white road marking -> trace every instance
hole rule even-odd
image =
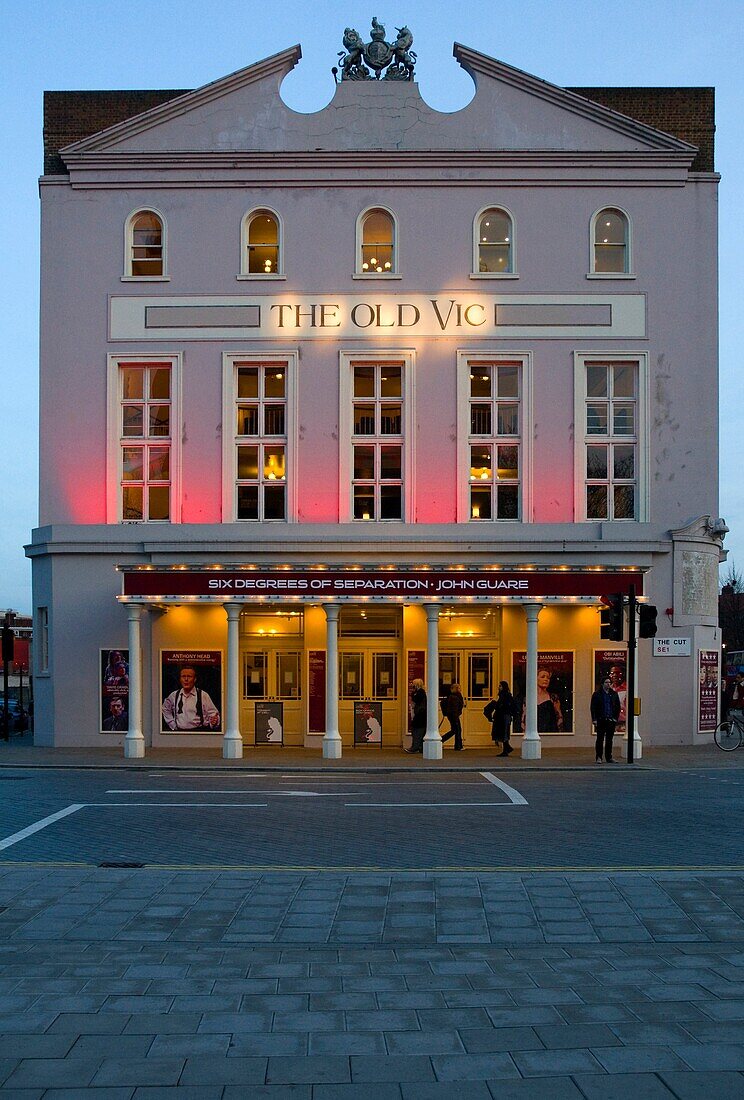
[[[246,803],[225,803],[221,802],[197,803],[170,802],[164,803],[151,801],[147,802],[106,802],[85,804],[86,807],[152,807],[156,808],[169,807],[182,807],[186,808],[207,807],[259,808],[268,808],[268,804]]]
[[[490,772],[481,772],[480,774],[489,782],[503,791],[509,798],[513,804],[520,805],[528,805],[527,800],[514,788],[505,783]]]
[[[197,790],[181,789],[110,789],[105,792],[109,794],[157,794],[204,795],[210,793],[223,795],[234,794],[261,794],[267,797],[343,797],[348,796],[353,792],[320,792],[296,790],[269,791],[265,790],[240,790],[220,789],[212,792],[203,788]]]
[[[424,807],[461,807],[484,806],[492,808],[508,808],[519,803],[513,802],[508,802],[502,803],[490,801],[480,801],[478,802],[433,802],[428,803],[418,802],[364,802],[346,803],[345,807]]]
[[[8,848],[59,820],[74,813],[83,808],[86,804],[71,804],[65,808],[40,820],[0,841],[0,850]]]

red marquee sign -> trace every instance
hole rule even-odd
[[[319,599],[336,598],[345,599],[402,597],[417,600],[440,598],[447,600],[469,599],[486,600],[504,596],[520,598],[559,596],[599,596],[628,591],[630,584],[635,585],[636,595],[643,594],[643,574],[635,569],[616,572],[597,570],[578,571],[557,569],[540,571],[470,570],[415,571],[402,569],[336,570],[241,570],[221,569],[123,570],[123,596],[138,598],[166,598],[193,597],[220,600],[238,598],[243,600],[300,598]]]

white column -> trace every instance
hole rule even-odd
[[[538,620],[542,605],[538,603],[525,603],[524,608],[527,624],[525,729],[521,749],[521,758],[535,760],[541,758],[541,743],[537,727],[537,684],[538,646]]]
[[[239,624],[241,609],[240,603],[224,603],[228,621],[227,644],[226,697],[225,731],[223,738],[223,759],[240,759],[243,755],[243,743],[239,728],[239,694],[240,678],[239,655],[240,647]]]
[[[124,740],[124,757],[133,759],[145,757],[145,743],[142,726],[142,663],[141,640],[141,620],[142,606],[135,604],[128,604],[129,688],[128,708],[129,718],[129,728]]]
[[[338,726],[338,704],[339,694],[338,671],[338,636],[339,604],[324,604],[323,609],[326,616],[326,712],[322,754],[324,759],[340,759],[342,755],[342,741]]]
[[[427,699],[427,727],[423,745],[423,757],[429,760],[441,760],[443,751],[441,737],[438,726],[438,622],[440,609],[438,604],[424,604],[427,621],[427,655],[426,659],[427,677],[426,683]]]

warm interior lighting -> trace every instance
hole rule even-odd
[[[480,518],[480,509],[479,505],[473,505],[472,507],[471,518]]]

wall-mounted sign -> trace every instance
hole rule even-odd
[[[718,722],[720,691],[719,676],[719,650],[701,650],[698,653],[698,732],[714,732]]]
[[[382,746],[382,702],[356,700],[354,704],[354,745],[371,744]]]
[[[572,733],[573,727],[574,655],[572,651],[542,651],[538,652],[537,669],[537,729],[539,733]],[[512,689],[515,713],[514,733],[522,733],[525,727],[526,713],[526,651],[512,651]]]
[[[691,653],[691,642],[690,638],[676,637],[655,637],[653,640],[653,656],[689,656]]]
[[[100,731],[104,733],[127,733],[129,724],[128,704],[129,698],[129,649],[101,649],[99,657],[100,683]]]
[[[423,294],[379,293],[348,295],[249,294],[237,296],[112,296],[110,300],[110,340],[271,339],[363,338],[400,336],[500,338],[643,338],[646,334],[645,299],[643,294],[533,295],[516,293],[496,295],[471,289]]]
[[[308,654],[308,733],[325,733],[326,693],[326,650],[310,650]]]
[[[599,596],[627,590],[629,585],[635,585],[637,596],[643,593],[643,574],[639,571],[618,572],[557,570],[533,571],[470,570],[415,571],[401,569],[339,570],[238,570],[228,568],[219,570],[179,569],[123,571],[123,595],[133,597],[154,597],[163,598],[183,596],[210,597],[220,601],[226,597],[255,598],[284,598],[289,597],[357,599],[361,596],[384,599],[397,596],[412,599],[443,597],[449,600],[464,598],[488,600],[501,596],[523,598],[543,596]]]
[[[255,706],[255,744],[276,744],[283,745],[283,702],[256,701]]]
[[[162,730],[166,733],[218,733],[222,731],[221,705],[222,693],[222,652],[217,650],[204,651],[190,650],[173,651],[161,650],[161,696]]]
[[[606,678],[610,680],[612,687],[618,694],[620,701],[620,713],[615,732],[625,732],[627,715],[627,650],[623,648],[594,650],[594,688],[600,688]]]

